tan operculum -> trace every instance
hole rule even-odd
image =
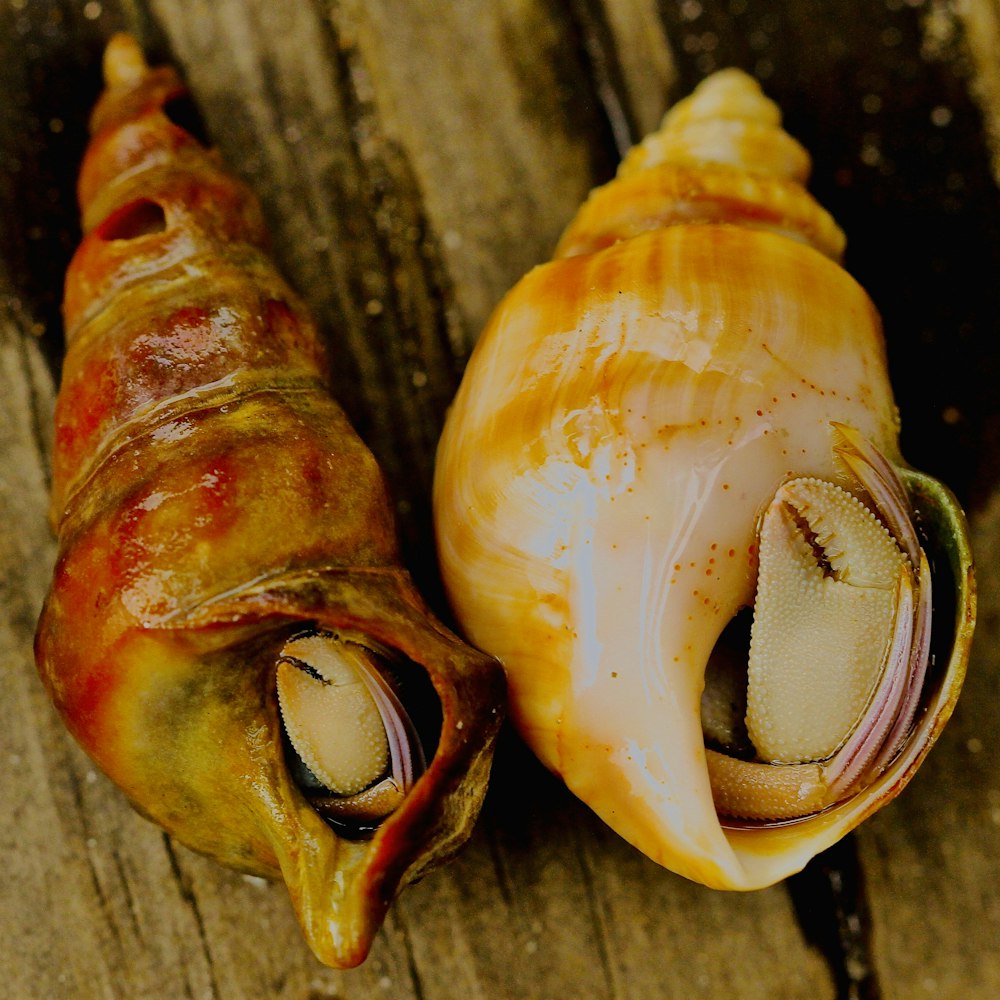
[[[386,724],[365,677],[381,670],[376,656],[362,646],[321,633],[295,637],[283,646],[276,667],[276,682],[281,716],[289,740],[296,754],[322,786],[322,792],[313,795],[313,803],[319,811],[335,816],[373,821],[390,813],[398,804],[404,791],[390,772],[390,752]]]

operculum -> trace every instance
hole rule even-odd
[[[909,736],[929,659],[931,592],[929,564],[917,540],[909,498],[891,464],[854,428],[833,424],[838,443],[835,452],[852,473],[854,490],[867,502],[831,482],[813,478],[797,478],[780,485],[759,523],[760,559],[746,677],[745,746],[725,745],[713,712],[706,716],[709,771],[718,812],[739,821],[783,822],[808,818],[857,794],[872,784],[898,755]],[[739,686],[738,667],[725,676],[728,686]]]

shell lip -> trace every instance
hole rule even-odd
[[[505,715],[506,683],[500,662],[463,642],[428,613],[405,570],[388,566],[334,566],[272,573],[248,587],[203,601],[157,628],[177,628],[180,641],[234,646],[234,632],[252,643],[272,671],[277,652],[290,635],[306,627],[364,637],[364,644],[399,654],[426,676],[442,711],[438,741],[424,771],[396,809],[363,839],[346,838],[313,808],[282,762],[262,776],[247,776],[261,802],[264,825],[276,858],[275,872],[284,878],[307,940],[321,961],[336,968],[354,967],[364,959],[390,903],[402,888],[456,853],[470,836],[486,790],[496,738]],[[274,695],[268,715],[275,739],[281,730]]]

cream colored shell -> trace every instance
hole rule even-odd
[[[728,71],[712,78],[667,117],[662,131],[633,152],[616,180],[594,193],[565,233],[557,259],[534,269],[503,300],[477,345],[441,439],[435,485],[435,517],[442,573],[457,617],[472,642],[501,659],[509,676],[512,719],[536,754],[613,828],[658,863],[711,886],[744,889],[768,885],[792,872],[862,819],[910,760],[906,755],[865,795],[802,823],[765,830],[725,829],[715,813],[706,764],[699,705],[707,659],[722,629],[755,595],[757,522],[777,488],[790,477],[812,476],[845,485],[832,453],[831,421],[853,426],[898,464],[896,411],[887,377],[880,321],[864,290],[836,264],[844,237],[802,187],[809,158],[778,126],[778,111],[743,73]]]
[[[457,617],[473,642],[502,659],[509,676],[513,719],[540,759],[617,831],[659,863],[709,885],[750,889],[784,877],[858,821],[861,802],[785,828],[763,831],[725,830],[716,815],[707,773],[699,709],[706,661],[724,625],[754,598],[757,519],[781,483],[793,475],[842,481],[831,451],[831,421],[852,425],[897,462],[897,425],[878,318],[864,291],[835,263],[844,241],[834,223],[801,187],[809,159],[778,127],[778,112],[749,78],[732,70],[712,79],[666,118],[663,131],[633,151],[616,180],[593,194],[562,240],[559,259],[534,269],[502,302],[476,348],[441,441],[435,486],[435,514],[442,570]]]

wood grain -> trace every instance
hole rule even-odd
[[[4,809],[0,837],[8,869],[0,893],[0,946],[7,997],[21,998],[183,998],[353,1000],[750,998],[984,998],[1000,993],[1000,661],[1000,353],[995,338],[1000,296],[998,23],[996,0],[956,5],[918,0],[792,2],[608,0],[327,0],[275,5],[264,0],[0,0],[0,654]],[[175,59],[188,80],[210,136],[262,196],[278,256],[335,349],[337,395],[385,468],[395,492],[408,561],[433,602],[441,608],[429,526],[428,491],[439,425],[479,329],[504,290],[546,254],[586,190],[609,176],[624,148],[656,123],[668,103],[712,69],[733,63],[755,72],[786,111],[786,124],[815,155],[814,190],[848,229],[849,266],[882,309],[909,459],[952,484],[972,510],[980,568],[981,622],[967,689],[953,723],[906,794],[788,885],[744,896],[712,893],[657,868],[595,820],[506,733],[483,817],[467,850],[399,898],[366,964],[347,973],[321,968],[303,945],[282,888],[222,870],[178,846],[131,811],[61,729],[34,674],[30,641],[54,554],[45,515],[51,410],[62,342],[58,308],[62,272],[78,234],[72,191],[104,41],[118,27],[138,32],[155,57]]]

